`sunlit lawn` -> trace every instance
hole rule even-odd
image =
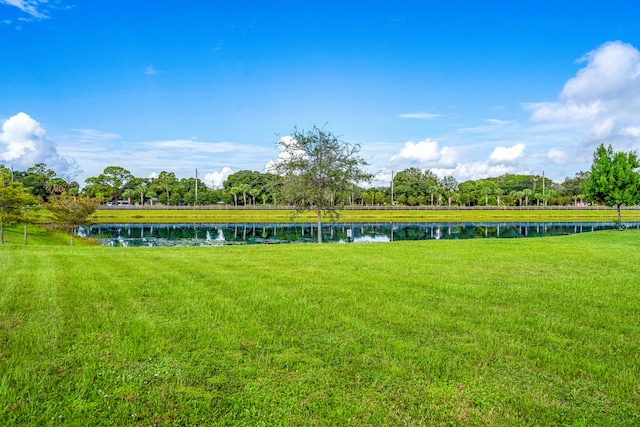
[[[590,233],[559,238],[408,242],[350,245],[295,245],[189,248],[122,248],[49,246],[10,244],[0,248],[0,425],[375,425],[640,426],[640,231]]]
[[[613,221],[617,215],[614,210],[541,210],[537,209],[521,210],[403,210],[382,208],[378,210],[346,210],[341,212],[339,221],[352,222],[438,222],[507,221],[547,222],[554,221]],[[207,222],[291,222],[293,212],[288,210],[243,210],[230,208],[218,210],[98,210],[97,221],[104,223],[120,223]],[[624,210],[622,216],[623,221],[640,221],[640,210]],[[308,212],[295,217],[295,222],[312,222],[316,220],[314,213]]]

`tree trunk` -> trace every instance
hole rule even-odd
[[[321,216],[322,214],[322,210],[319,208],[317,208],[317,219],[318,231],[317,229],[318,242],[319,244],[323,243],[322,238],[322,220]]]
[[[4,244],[4,224],[2,220],[0,218],[0,244]]]
[[[74,246],[74,236],[73,231],[71,231],[70,236],[70,246]]]
[[[24,245],[27,245],[27,224],[25,223],[23,223],[23,239]]]
[[[621,205],[618,205],[617,208],[618,225],[618,229],[621,230],[622,230],[621,215]]]

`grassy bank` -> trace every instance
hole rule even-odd
[[[62,246],[69,245],[70,241],[70,235],[42,226],[34,225],[28,225],[27,230],[27,245],[32,246]],[[5,243],[8,245],[24,245],[24,236],[23,227],[20,223],[19,225],[6,226],[5,231]],[[76,237],[73,243],[78,246],[93,246],[97,245],[97,241],[90,239],[84,239]]]
[[[521,426],[540,425],[631,426],[640,424],[640,322],[640,270],[639,231],[593,233],[548,239],[439,241],[352,245],[294,245],[199,248],[127,249],[123,248],[5,245],[0,251],[0,425],[7,425],[337,425],[470,425]]]
[[[380,210],[366,210],[342,211],[339,221],[350,222],[466,222],[481,221],[510,222],[524,221],[531,222],[579,221],[585,222],[592,221],[613,221],[617,215],[614,210],[543,210],[536,209],[524,210],[399,210],[384,209]],[[241,210],[237,209],[209,210],[113,210],[98,210],[97,221],[103,223],[155,223],[178,222],[182,223],[275,222],[291,222],[293,212],[285,210]],[[623,221],[640,221],[640,210],[625,210],[622,215]],[[308,212],[295,218],[295,222],[316,222],[315,214]]]

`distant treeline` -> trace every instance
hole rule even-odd
[[[86,179],[86,184],[83,188],[71,177],[59,174],[40,162],[24,171],[13,171],[13,179],[30,189],[33,195],[46,202],[50,196],[64,193],[73,194],[83,194],[97,198],[104,204],[155,205],[177,206],[226,204],[236,206],[279,206],[280,177],[274,174],[243,170],[229,175],[221,188],[209,188],[202,180],[194,178],[177,178],[173,172],[162,171],[156,178],[144,178],[136,177],[121,166],[108,166],[100,175]],[[460,183],[452,176],[440,178],[431,171],[412,167],[396,173],[390,186],[365,188],[355,185],[348,193],[331,195],[345,201],[347,205],[372,206],[394,205],[409,206],[538,206],[584,204],[583,184],[588,178],[590,172],[581,172],[558,183],[538,175],[506,174],[498,177],[464,181]]]

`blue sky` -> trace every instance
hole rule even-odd
[[[74,170],[79,180],[99,174],[107,165],[120,165],[143,178],[167,169],[180,177],[194,176],[196,167],[210,184],[219,184],[226,174],[244,169],[263,170],[269,161],[278,158],[277,139],[288,135],[294,127],[324,126],[347,142],[361,144],[361,152],[378,178],[377,184],[387,184],[392,172],[413,166],[465,180],[511,173],[541,173],[557,181],[589,168],[595,147],[604,141],[621,150],[640,149],[640,3],[633,0],[583,1],[430,1],[198,1],[0,0],[0,125],[0,163],[22,169],[43,161],[60,173]]]

